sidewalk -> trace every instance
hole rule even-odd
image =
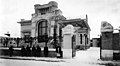
[[[62,59],[55,58],[43,57],[25,57],[15,56],[9,57],[11,56],[0,56],[0,58],[4,59],[8,59],[21,60],[30,60],[39,61],[52,62],[66,62]]]

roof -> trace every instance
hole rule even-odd
[[[56,6],[57,8],[58,4],[58,3],[54,1],[51,1],[47,4],[42,4],[44,5],[37,4],[33,5],[35,6],[35,9],[40,9],[49,7],[54,6]]]
[[[87,19],[82,19],[79,18],[75,19],[63,20],[61,22],[57,22],[60,23],[64,24],[73,23],[71,24],[75,23],[79,25],[85,24],[86,27],[91,30],[86,20]]]
[[[31,20],[22,20],[16,23],[21,23],[19,24],[24,23],[31,23]]]
[[[30,30],[23,30],[20,32],[26,33],[27,32],[28,33],[32,31]]]

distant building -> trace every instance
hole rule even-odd
[[[49,37],[54,37],[54,31],[55,33],[54,29],[56,29],[57,36],[60,37],[62,32],[61,32],[64,27],[69,24],[73,25],[76,31],[75,33],[76,39],[76,43],[78,47],[79,45],[81,49],[85,49],[89,47],[90,43],[90,30],[91,30],[88,24],[87,16],[86,15],[86,19],[79,19],[81,18],[75,19],[67,19],[62,15],[62,11],[59,9],[58,8],[58,4],[56,2],[52,1],[51,1],[47,4],[42,5],[38,4],[34,5],[35,12],[36,13],[32,14],[32,18],[31,20],[27,20],[21,19],[21,21],[17,22],[21,24],[21,37],[36,37],[40,38],[38,40],[41,44],[40,40],[44,40],[42,39],[47,35]],[[49,45],[50,43],[48,42],[47,44]],[[41,46],[44,46],[44,44],[42,43],[43,45]]]
[[[17,23],[20,23],[21,27],[21,37],[30,37],[31,35],[31,28],[32,30],[31,25],[31,20],[27,20],[21,19],[21,21]]]
[[[92,38],[92,47],[100,47],[101,41],[101,39],[99,38]]]

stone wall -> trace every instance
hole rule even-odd
[[[104,60],[113,60],[113,32],[102,32],[102,42],[101,46],[102,44],[101,49],[101,59]]]
[[[2,48],[4,49],[0,48],[0,55],[3,56],[9,56],[9,49],[7,48]],[[14,56],[22,56],[21,51],[21,49],[19,48],[14,48],[13,55]],[[48,55],[48,57],[57,57],[56,51],[54,50],[49,50]],[[41,55],[40,57],[45,57],[44,54],[44,52],[42,48]]]
[[[102,49],[111,50],[112,50],[112,44],[113,36],[113,32],[103,32],[102,35]]]
[[[101,59],[104,60],[120,60],[119,57],[120,59],[120,34],[119,33],[107,32],[102,32],[102,39],[101,52]]]
[[[120,50],[119,39],[119,33],[114,33],[113,36],[113,50]]]

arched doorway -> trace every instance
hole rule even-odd
[[[38,40],[39,44],[41,42],[47,42],[48,32],[48,27],[47,20],[43,19],[39,21],[38,26]]]

